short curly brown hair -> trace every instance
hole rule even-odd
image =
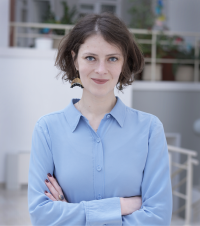
[[[144,65],[144,58],[132,35],[131,34],[124,23],[118,18],[112,14],[107,12],[99,14],[91,14],[87,15],[80,20],[67,35],[64,36],[60,43],[58,48],[58,52],[55,64],[63,73],[62,80],[71,82],[77,77],[81,77],[77,73],[74,65],[74,61],[76,60],[80,46],[90,36],[94,34],[101,34],[105,40],[109,43],[114,44],[120,48],[123,54],[124,58],[124,62],[122,67],[122,71],[117,82],[116,86],[118,90],[123,90],[124,87],[133,83],[135,75],[140,73],[143,69]],[[73,60],[71,52],[72,50],[75,52],[75,56]]]

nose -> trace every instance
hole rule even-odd
[[[100,75],[102,75],[107,74],[108,70],[107,72],[106,63],[104,61],[100,61],[97,66],[95,70],[95,72],[99,74]]]

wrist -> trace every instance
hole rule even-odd
[[[120,197],[120,201],[121,209],[121,215],[124,215],[124,204],[123,206],[124,202],[124,198],[122,197]]]

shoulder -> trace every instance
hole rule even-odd
[[[142,137],[143,136],[146,134],[148,138],[149,141],[150,139],[159,143],[159,142],[162,143],[163,141],[166,142],[165,134],[165,130],[164,129],[163,124],[159,118],[155,115],[135,109],[127,107],[127,119],[128,117],[127,124],[132,127],[130,128],[138,129],[139,133]]]
[[[150,126],[150,128],[152,128],[156,126],[161,126],[163,125],[159,118],[157,116],[150,113],[149,113],[132,108],[131,108],[127,106],[126,107],[127,117],[129,120],[133,119],[137,121],[139,123],[145,123],[145,124]]]
[[[64,109],[58,111],[56,111],[46,114],[42,116],[37,120],[36,125],[42,128],[47,128],[49,125],[54,124],[59,121],[61,121],[64,116]]]

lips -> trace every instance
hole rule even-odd
[[[103,84],[107,82],[108,81],[110,80],[104,79],[96,79],[92,78],[93,81],[98,84]]]

